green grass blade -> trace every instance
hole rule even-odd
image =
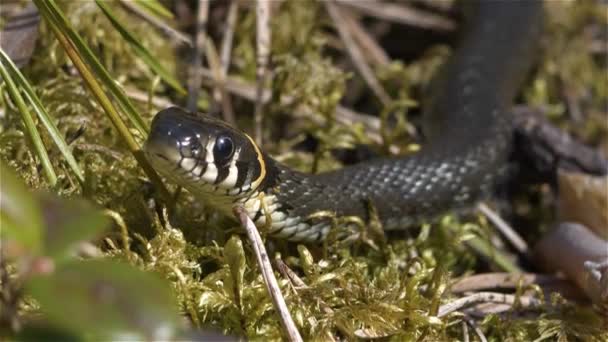
[[[96,76],[90,68],[100,67],[105,73],[106,77],[110,78],[107,73],[95,58],[90,58],[86,60],[96,62],[88,65],[85,61],[86,56],[79,54],[83,51],[91,52],[79,36],[71,27],[53,0],[33,0],[42,16],[48,23],[51,29],[78,71],[88,88],[94,96],[126,144],[129,150],[147,175],[151,182],[155,185],[161,196],[164,200],[169,200],[171,196],[158,175],[148,162],[143,153],[140,145],[135,139],[131,132],[121,117],[110,99],[104,91]],[[113,79],[109,78],[110,83],[113,83]],[[77,48],[81,45],[81,49]]]
[[[65,140],[50,117],[46,109],[27,80],[6,54],[0,48],[0,59],[6,66],[9,70],[10,74],[15,78],[18,85],[22,90],[28,102],[48,132],[50,136],[66,160],[68,165],[80,183],[80,184],[84,184],[84,173],[78,164]]]
[[[186,95],[186,91],[167,69],[164,68],[158,59],[154,58],[152,54],[140,43],[140,41],[119,22],[113,12],[100,0],[95,0],[98,6],[110,21],[114,27],[130,45],[138,56],[158,75],[174,89],[182,95]]]
[[[158,1],[156,0],[135,0],[137,6],[144,8],[150,13],[157,16],[162,17],[166,19],[174,19],[173,13],[171,12]],[[130,0],[125,0],[128,1]]]
[[[83,40],[71,26],[55,2],[51,0],[43,2],[49,9],[54,17],[54,19],[67,35],[77,49],[79,54],[82,58],[91,68],[97,77],[110,92],[118,104],[121,109],[127,116],[130,121],[139,132],[146,138],[148,130],[146,123],[127,96],[121,88],[113,79],[109,73],[96,57]],[[41,6],[41,1],[35,1],[39,10]]]
[[[0,75],[5,81],[9,95],[18,108],[27,132],[33,144],[34,150],[40,161],[46,178],[48,182],[51,186],[55,186],[57,182],[57,177],[43,142],[29,110],[26,105],[20,92],[10,74],[10,68],[3,58],[0,62]]]

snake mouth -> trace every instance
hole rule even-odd
[[[148,139],[144,146],[144,150],[149,161],[156,169],[162,171],[168,168],[173,169],[177,168],[181,163],[182,158],[179,152],[179,150],[172,146],[171,141],[164,141],[156,139]]]
[[[161,112],[154,119],[151,126],[150,134],[144,146],[144,150],[152,166],[165,176],[175,180],[179,173],[182,177],[190,178],[201,175],[207,167],[205,160],[205,150],[201,145],[197,132],[187,125],[180,121],[173,115]]]
[[[154,157],[157,157],[164,160],[169,161],[171,160],[163,154],[161,153],[155,152],[154,155]]]

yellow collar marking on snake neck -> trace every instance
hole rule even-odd
[[[255,189],[259,186],[266,175],[266,167],[262,152],[258,146],[252,138],[247,134],[244,135],[249,139],[253,146],[257,155],[258,163],[259,161],[260,171],[260,175],[252,184],[251,189]]]

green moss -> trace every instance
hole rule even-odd
[[[150,205],[141,171],[82,83],[49,30],[43,27],[35,57],[27,72],[50,113],[54,115],[62,132],[73,140],[72,145],[87,174],[87,185],[81,190],[65,171],[58,153],[52,151],[62,184],[56,191],[66,196],[81,195],[117,212],[127,224],[128,238],[115,230],[100,244],[109,257],[124,259],[145,270],[159,273],[171,281],[180,307],[195,327],[214,327],[230,334],[244,335],[252,339],[281,339],[281,330],[252,254],[244,241],[245,264],[238,266],[240,252],[237,241],[226,245],[237,228],[235,223],[222,217],[186,193],[182,193],[174,211],[159,218]],[[270,250],[300,276],[305,287],[294,287],[279,275],[280,284],[296,323],[307,340],[327,340],[338,335],[350,339],[361,337],[385,337],[392,340],[454,340],[462,338],[461,317],[455,314],[441,320],[433,316],[438,304],[450,301],[449,284],[455,277],[489,269],[487,263],[463,244],[474,237],[491,238],[486,221],[473,217],[462,222],[449,215],[439,222],[416,231],[396,233],[386,242],[372,235],[347,247],[334,242],[324,246],[301,246],[295,254],[293,246],[276,240]],[[329,58],[327,23],[321,4],[311,1],[286,1],[277,6],[273,18],[272,103],[267,107],[266,122],[289,118],[299,129],[285,134],[269,124],[264,133],[269,138],[264,147],[280,160],[303,171],[322,171],[342,167],[327,151],[333,148],[372,143],[362,125],[343,126],[335,120],[335,109],[347,90],[346,83],[350,77]],[[605,120],[606,92],[605,66],[594,54],[580,53],[593,44],[584,32],[591,22],[606,25],[605,16],[599,15],[604,7],[587,2],[580,6],[563,1],[548,3],[549,19],[542,61],[525,92],[526,102],[546,108],[553,119],[593,144],[608,147]],[[479,325],[490,340],[533,340],[539,338],[602,338],[600,317],[585,307],[557,298],[554,303],[531,313],[515,309],[504,315],[490,315]],[[63,3],[71,21],[119,83],[147,94],[156,78],[138,59],[92,3],[70,2]],[[396,100],[395,108],[400,123],[383,136],[392,142],[408,144],[412,138],[407,129],[407,111],[418,104],[414,95],[430,81],[430,76],[447,54],[445,48],[437,47],[409,66],[396,62],[377,70],[378,77]],[[1,103],[6,116],[0,119],[0,157],[16,168],[31,188],[45,188],[16,116],[2,89]],[[255,80],[255,16],[249,7],[240,9],[231,74],[248,81]],[[167,66],[176,63],[164,38],[116,6],[120,17]],[[583,126],[566,117],[562,91],[564,83],[570,88],[586,116]],[[293,152],[292,146],[303,138],[303,131],[319,139],[319,153]],[[149,119],[154,109],[139,103],[139,108]],[[153,93],[165,96],[167,88],[159,85]],[[534,211],[538,206],[525,197],[524,204]],[[307,117],[295,119],[295,111],[307,113]],[[249,121],[243,120],[246,131],[251,129]],[[249,112],[250,107],[241,105],[242,111]],[[130,249],[122,248],[125,238]]]

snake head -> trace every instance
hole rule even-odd
[[[243,196],[257,189],[265,175],[265,166],[264,157],[259,148],[248,135],[209,115],[192,113],[178,107],[170,107],[159,112],[152,121],[150,134],[144,146],[145,152],[153,167],[166,177],[196,194],[205,195]]]

